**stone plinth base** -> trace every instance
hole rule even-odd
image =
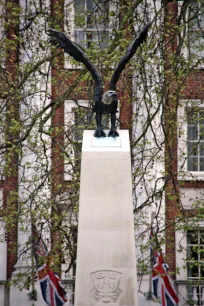
[[[134,237],[132,192],[131,173],[130,150],[128,130],[122,130],[118,139],[93,139],[94,131],[84,131],[83,141],[82,158],[80,192],[79,225],[78,234],[77,265],[75,295],[75,306],[106,305],[110,306],[115,305],[137,305],[136,288],[136,263]]]

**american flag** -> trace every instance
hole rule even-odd
[[[155,249],[156,244],[158,248],[158,242],[153,244],[151,248],[152,252],[152,264],[153,262],[152,270],[153,292],[157,300],[160,302],[161,306],[174,306],[178,304],[179,300],[176,292],[174,288],[173,283],[169,275],[168,274],[168,266],[164,261],[162,253],[157,248]],[[153,238],[153,232],[151,232],[150,236],[152,240]]]
[[[58,276],[51,268],[51,261],[48,255],[48,251],[46,246],[43,240],[39,235],[35,226],[36,225],[32,225],[32,232],[34,244],[34,251],[40,285],[43,298],[48,306],[62,306],[67,300],[66,294],[61,284],[60,278]]]

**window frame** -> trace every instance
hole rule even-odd
[[[199,252],[197,253],[198,257],[198,258],[194,260],[195,259],[188,259],[189,247],[190,249],[190,253],[194,246],[200,249],[202,246],[204,251],[204,241],[202,245],[201,242],[201,231],[202,231],[204,235],[204,229],[203,227],[199,227],[186,232],[186,246],[187,246],[186,250],[187,260],[186,259],[187,267],[187,279],[190,280],[202,280],[200,279],[203,278],[204,280],[204,276],[202,277],[201,274],[200,263],[202,262],[204,265],[204,260],[201,260],[201,256],[200,258],[201,253]],[[198,263],[198,276],[188,276],[188,274],[191,268],[189,266],[188,268],[188,263]],[[188,233],[190,233],[191,232],[197,232],[197,243],[188,243]]]
[[[105,3],[106,6],[107,4],[107,8],[104,9],[107,10],[108,20],[103,24],[102,25],[98,24],[97,26],[93,24],[94,25],[89,25],[89,18],[88,7],[88,3],[87,3],[89,0],[83,0],[84,10],[86,13],[84,17],[84,21],[85,25],[86,26],[82,27],[76,25],[76,20],[74,23],[74,41],[78,44],[79,44],[84,48],[89,48],[89,44],[92,42],[96,42],[100,40],[98,38],[94,40],[93,35],[94,33],[98,33],[99,35],[105,33],[107,34],[107,39],[109,39],[109,31],[110,33],[109,24],[110,24],[109,17],[109,3]],[[79,41],[77,41],[76,34],[77,31],[83,33],[84,35],[84,43],[82,43]],[[76,7],[74,3],[74,14],[76,17]],[[89,38],[89,36],[90,35],[93,37]],[[98,15],[96,11],[96,16]],[[101,48],[102,49],[103,49],[102,45]],[[107,46],[103,47],[106,48]]]
[[[197,26],[196,29],[191,28],[189,25],[189,20],[188,23],[188,29],[187,34],[188,47],[189,59],[190,57],[195,55],[199,58],[203,58],[204,60],[204,47],[202,51],[197,51],[196,53],[192,52],[191,53],[191,49],[193,49],[190,41],[190,37],[189,33],[197,33],[201,32],[201,36],[202,34],[201,30],[202,31],[204,31],[204,23],[203,26],[201,24],[201,29],[197,29],[199,28]],[[201,6],[200,8],[201,3],[199,1],[198,3],[197,3],[199,6],[198,10],[199,12],[198,15],[199,13],[200,15],[200,11],[202,7],[204,10],[204,5],[203,7]],[[188,7],[187,12],[189,18],[190,16],[190,12]],[[195,0],[192,4],[194,5],[196,3]],[[203,24],[204,22],[204,15],[203,16]],[[203,55],[199,53],[202,52],[203,54]],[[204,11],[203,13],[204,14]],[[202,15],[202,12],[201,14]]]
[[[201,100],[194,99],[196,100],[193,99],[189,100],[180,100],[180,106],[178,109],[177,117],[178,131],[178,143],[177,147],[178,163],[178,179],[181,180],[191,181],[196,180],[204,180],[204,171],[189,171],[187,167],[187,158],[188,154],[187,149],[187,144],[188,140],[187,136],[187,128],[188,128],[186,116],[186,109],[188,109],[192,108],[196,106],[197,108],[204,109],[204,102],[203,104]]]
[[[73,41],[75,41],[75,14],[74,1],[72,0],[65,0],[65,6],[69,16],[69,29],[65,23],[65,33],[69,33],[69,38]],[[79,62],[77,65],[73,65],[70,60],[70,56],[69,55],[65,53],[64,55],[65,57],[64,65],[64,69],[72,69],[79,70],[83,68],[83,67]],[[115,16],[111,16],[109,13],[109,18],[108,22],[109,26],[109,40],[112,33],[112,29],[118,28],[119,24],[119,22],[117,19],[117,23],[116,25],[114,21]],[[116,4],[112,3],[108,3],[109,5],[109,11],[115,12],[116,15],[118,12],[118,7]]]
[[[184,58],[188,60],[191,58],[190,50],[189,33],[190,29],[189,24],[189,22],[187,21],[189,13],[189,9],[188,7],[185,15],[185,19],[183,25],[185,29],[181,31],[181,36],[185,41],[184,45],[182,48]],[[196,66],[197,69],[203,69],[204,67],[204,55],[200,57],[197,55],[196,54],[198,63]],[[181,9],[183,5],[184,1],[179,1],[178,4],[178,13],[180,16]],[[191,60],[191,63],[192,67],[195,63],[195,60]],[[185,38],[184,36],[185,30],[187,34],[186,34]],[[204,48],[202,52],[204,53]],[[186,27],[185,25],[186,23]]]
[[[188,117],[191,110],[190,108],[186,108],[187,116],[187,167],[187,171],[194,172],[203,172],[204,170],[200,169],[203,167],[202,164],[201,158],[203,158],[204,160],[204,154],[201,154],[201,150],[203,150],[204,144],[204,138],[202,135],[204,132],[204,124],[200,124],[202,120],[201,114],[203,113],[203,121],[204,119],[204,110],[203,108],[199,108],[197,113],[191,115],[197,115],[197,124],[193,124],[192,122],[189,122],[189,117]],[[190,159],[197,159],[197,163],[196,170],[189,170],[190,167],[189,162]],[[197,150],[196,155],[192,154],[195,149]],[[193,165],[194,161],[193,160],[192,166],[195,166]],[[190,130],[192,131],[190,134]],[[203,125],[203,129],[202,126]]]
[[[185,261],[187,258],[187,233],[184,226],[182,230],[177,230],[175,235],[176,239],[176,245],[175,243],[176,251],[176,263],[179,273],[176,273],[176,281],[180,295],[180,300],[181,304],[186,304],[186,301],[190,306],[193,299],[193,294],[192,292],[196,286],[197,288],[197,294],[198,300],[196,304],[202,306],[200,302],[202,297],[201,293],[202,291],[204,279],[188,278],[187,273],[187,261]],[[204,221],[199,221],[199,222],[192,218],[191,218],[187,220],[187,224],[191,227],[196,230],[200,229],[203,230],[204,228]]]
[[[176,280],[179,281],[186,281],[190,280],[187,275],[187,233],[184,225],[184,229],[176,230],[175,237],[176,260],[177,268],[179,269],[179,273],[176,273]],[[198,221],[192,218],[189,218],[187,222],[189,227],[196,230],[201,229],[199,230],[204,230],[204,221]]]

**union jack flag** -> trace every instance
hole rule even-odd
[[[34,245],[34,251],[40,285],[43,298],[48,306],[62,306],[67,300],[66,293],[62,287],[60,279],[56,273],[52,270],[50,266],[51,264],[51,260],[48,255],[48,251],[46,246],[43,240],[39,235],[35,226],[33,224],[32,226],[32,230]]]
[[[155,248],[156,244],[158,248],[158,240],[157,243],[153,245],[152,245],[151,249],[152,253],[152,261],[153,265],[152,270],[153,292],[157,300],[160,302],[161,306],[174,306],[178,304],[179,300],[173,285],[173,283],[169,275],[168,274],[168,267],[167,263],[165,263],[161,252],[160,252],[156,249]],[[151,231],[150,237],[153,239],[153,234]]]

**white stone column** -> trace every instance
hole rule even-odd
[[[75,306],[106,305],[137,305],[136,263],[134,235],[131,170],[129,135],[127,130],[120,130],[120,137],[114,139],[110,138],[97,139],[93,137],[94,131],[84,131],[83,140],[81,173],[79,219],[76,278],[75,297]]]

